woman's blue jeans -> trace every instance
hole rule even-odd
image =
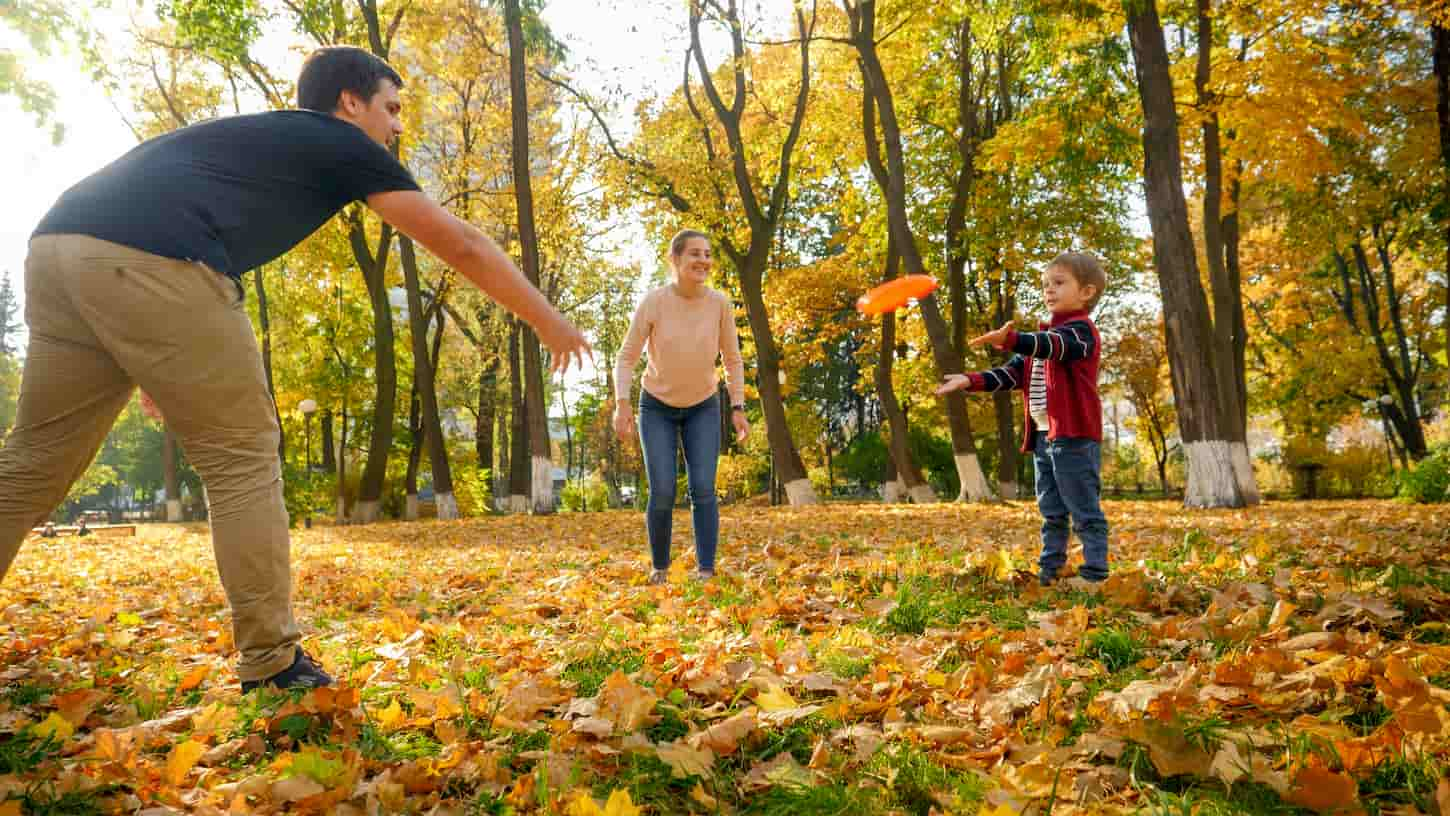
[[[678,408],[665,404],[642,390],[638,413],[639,432],[649,484],[646,524],[654,569],[668,569],[671,558],[672,510],[676,496],[678,445],[682,443],[687,472],[698,569],[713,571],[719,534],[719,512],[715,482],[721,443],[719,398],[716,394],[693,406]]]

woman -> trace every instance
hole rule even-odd
[[[673,281],[646,294],[637,309],[619,354],[615,372],[616,405],[613,420],[616,433],[626,442],[635,424],[630,399],[634,371],[643,349],[649,356],[639,402],[638,429],[650,486],[646,518],[653,567],[649,583],[664,584],[670,564],[671,528],[676,485],[677,440],[682,441],[687,469],[699,580],[709,580],[714,574],[720,521],[715,482],[721,440],[716,357],[723,355],[736,439],[743,441],[750,429],[745,415],[743,366],[731,303],[724,295],[706,285],[714,262],[708,237],[699,231],[683,230],[671,240],[669,258]]]

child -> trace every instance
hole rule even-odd
[[[1100,506],[1100,445],[1102,434],[1101,406],[1097,383],[1101,339],[1090,315],[1106,285],[1106,276],[1095,256],[1070,252],[1059,255],[1042,274],[1043,299],[1051,313],[1051,321],[1040,325],[1041,332],[1017,332],[1010,323],[970,341],[972,347],[987,344],[1015,354],[1006,365],[983,372],[950,375],[937,390],[938,395],[960,390],[992,392],[1007,389],[1026,390],[1023,451],[1034,454],[1038,506],[1042,516],[1039,583],[1050,586],[1066,562],[1069,522],[1083,545],[1085,562],[1079,575],[1089,582],[1100,582],[1107,577],[1107,522]]]

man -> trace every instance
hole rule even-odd
[[[147,141],[66,192],[35,229],[26,263],[26,315],[30,336],[16,423],[0,456],[0,577],[9,569],[24,534],[55,507],[92,458],[138,384],[165,416],[206,484],[218,571],[232,611],[242,688],[329,685],[332,680],[301,648],[291,608],[288,524],[276,451],[280,435],[253,330],[242,304],[241,274],[288,251],[350,202],[361,200],[536,329],[558,372],[591,351],[586,341],[488,238],[429,199],[385,146],[400,133],[400,76],[383,61],[358,48],[332,47],[312,53],[297,81],[299,110],[229,117],[204,122]]]

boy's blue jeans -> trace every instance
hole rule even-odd
[[[1084,438],[1061,438],[1049,441],[1046,432],[1034,432],[1033,445],[1037,501],[1043,520],[1041,530],[1042,550],[1039,561],[1040,574],[1049,578],[1054,578],[1066,563],[1069,534],[1069,523],[1083,545],[1085,563],[1079,574],[1087,580],[1104,580],[1108,573],[1107,547],[1108,525],[1100,504],[1100,446],[1095,440]]]
[[[719,510],[716,492],[716,474],[721,445],[721,418],[719,397],[714,395],[693,406],[685,408],[671,407],[642,390],[638,414],[639,433],[649,482],[646,522],[654,569],[668,569],[671,558],[672,509],[676,496],[677,440],[683,444],[692,509],[692,520],[699,570],[713,571],[719,534]]]

